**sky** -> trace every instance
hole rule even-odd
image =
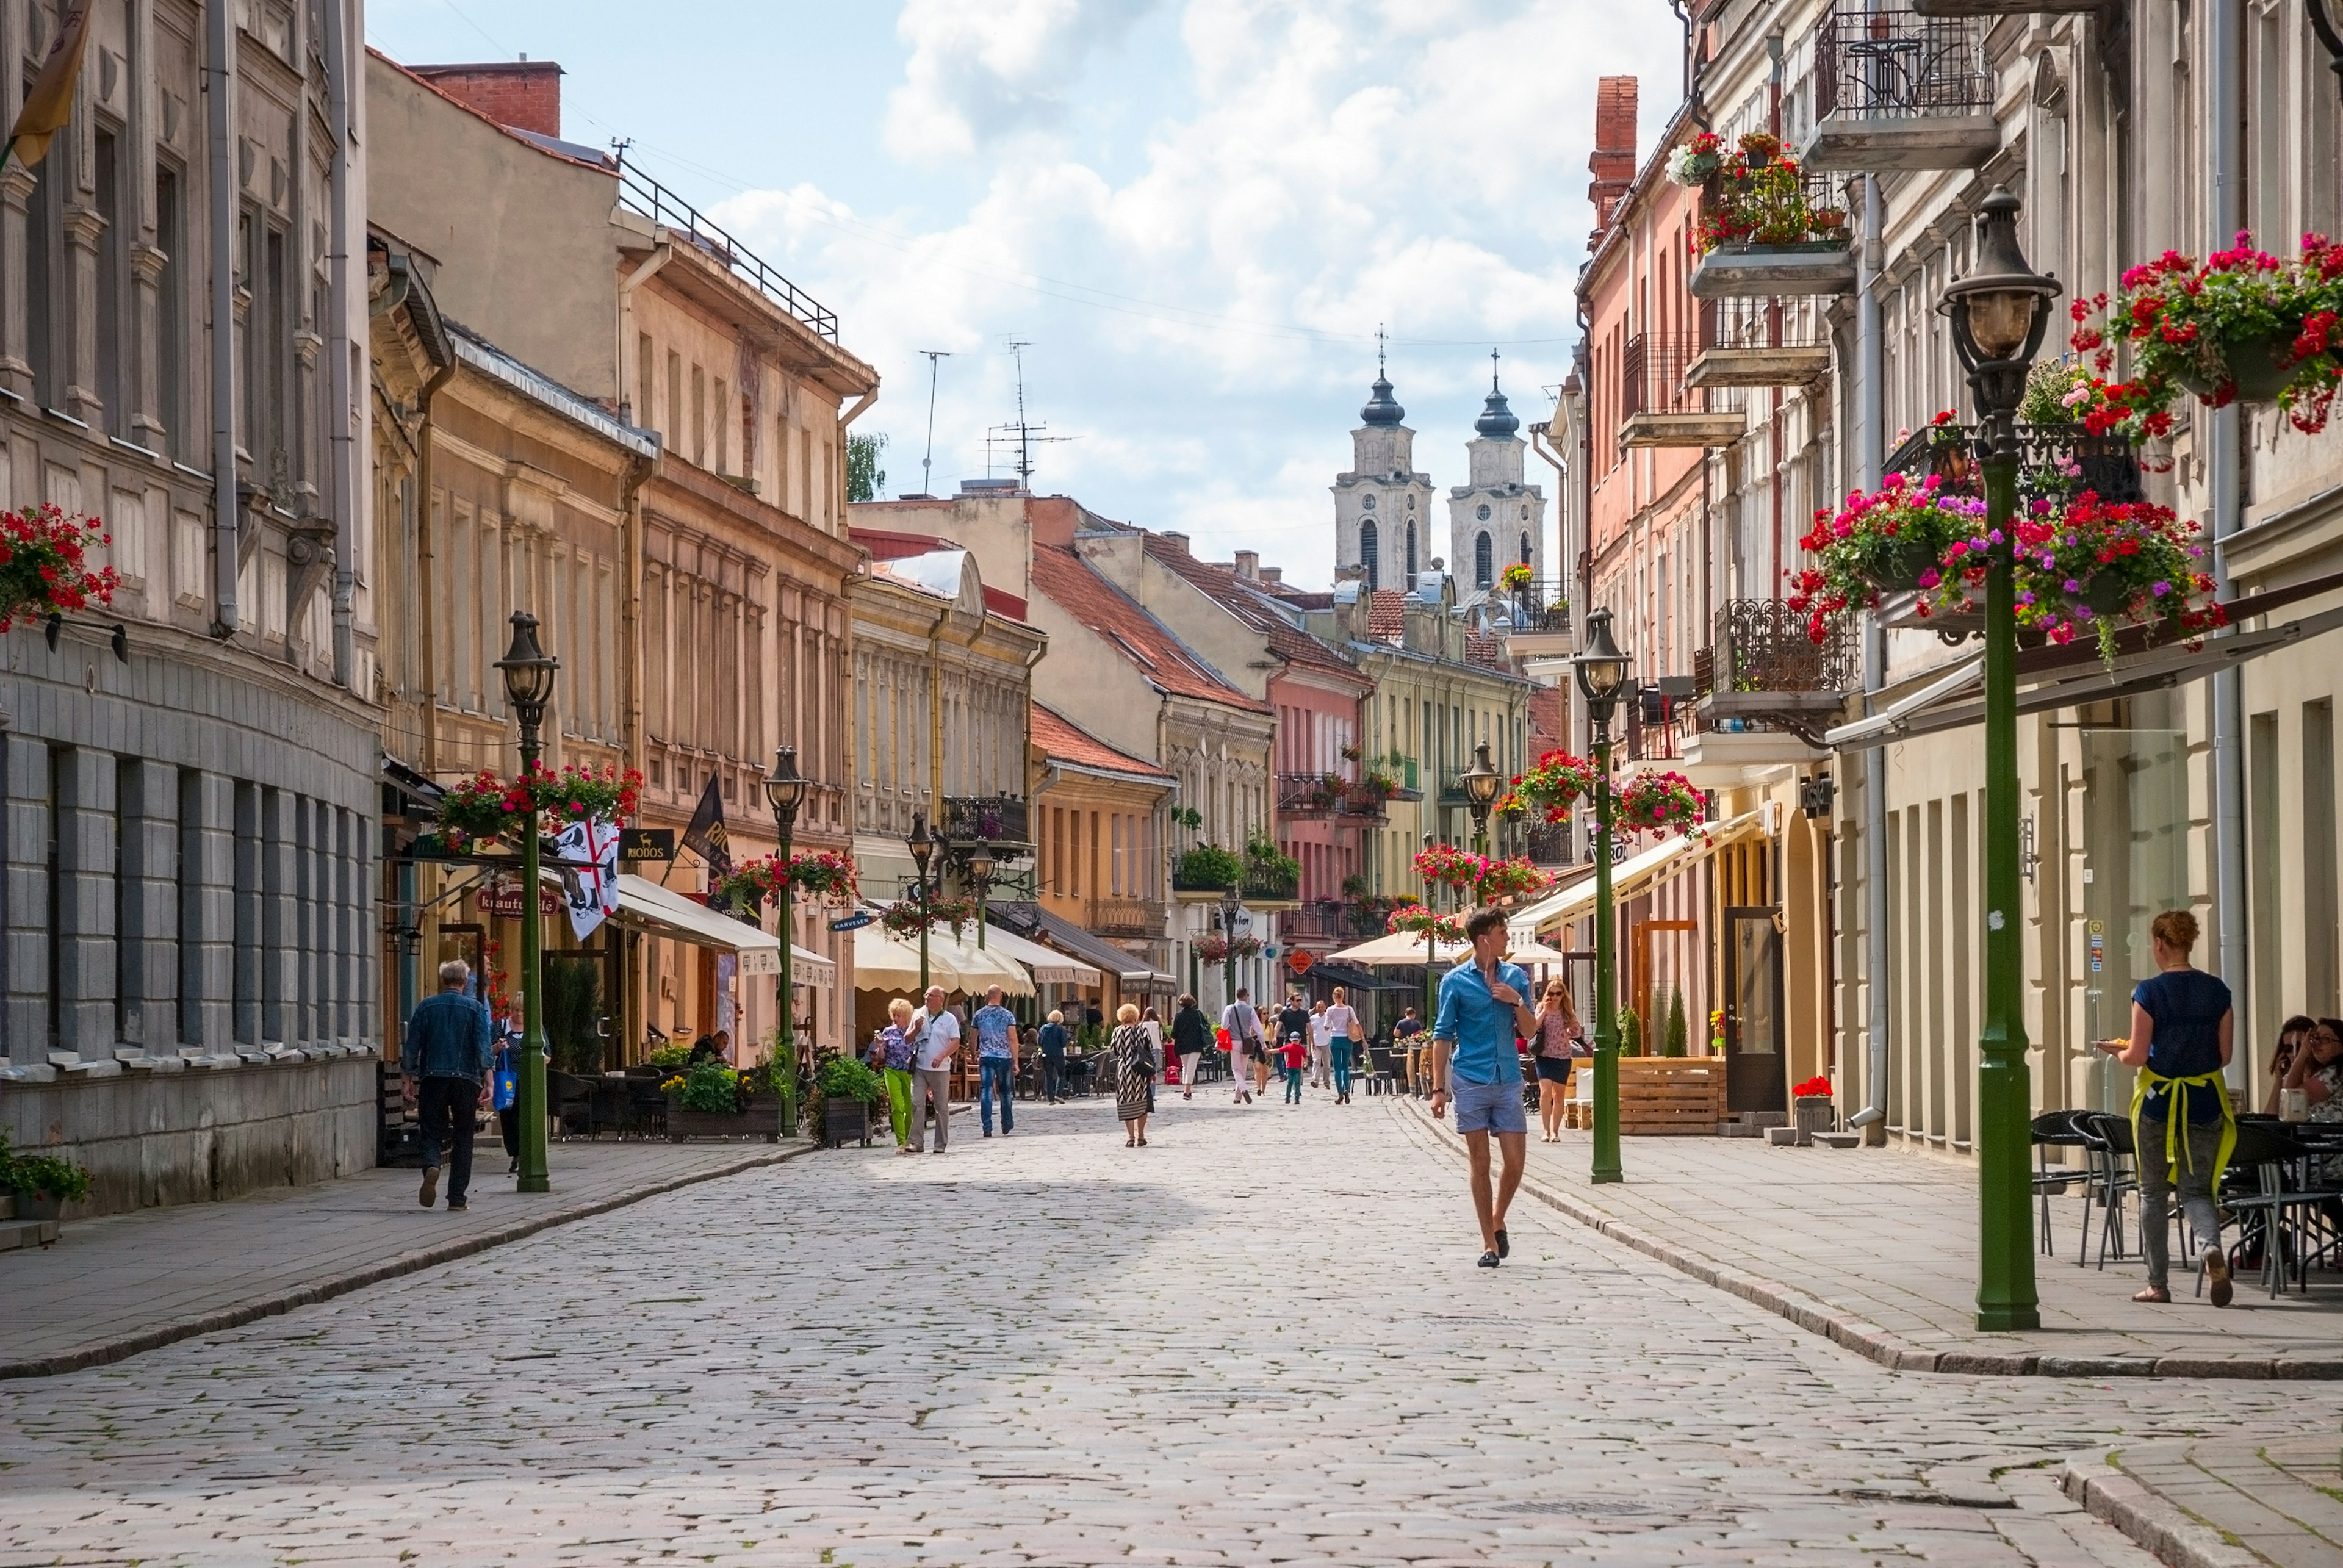
[[[674,0],[651,12],[604,0],[368,0],[368,42],[409,65],[528,57],[564,66],[564,136],[594,146],[627,137],[628,160],[704,211],[840,317],[842,344],[880,369],[883,391],[854,429],[887,437],[885,494],[954,491],[961,479],[1013,474],[1020,360],[1038,492],[1071,494],[1104,516],[1189,533],[1207,558],[1252,548],[1302,586],[1325,587],[1333,565],[1332,476],[1347,467],[1382,330],[1421,468],[1441,487],[1459,484],[1496,348],[1504,389],[1524,420],[1545,418],[1577,333],[1572,289],[1593,216],[1586,197],[1596,77],[1638,75],[1644,145],[1674,106],[1681,32],[1664,0]],[[1531,456],[1529,477],[1553,496],[1554,474]],[[932,477],[922,484],[933,377]]]

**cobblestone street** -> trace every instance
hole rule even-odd
[[[1510,1264],[1481,1271],[1457,1170],[1389,1102],[1237,1110],[1171,1092],[1146,1151],[1124,1150],[1108,1101],[1021,1109],[1018,1134],[984,1142],[966,1119],[944,1158],[840,1151],[691,1187],[307,1309],[79,1373],[0,1384],[0,1564],[745,1561],[844,1563],[2147,1563],[2137,1548],[2057,1496],[2044,1467],[2077,1450],[2156,1439],[2332,1434],[2343,1401],[2333,1384],[1897,1375],[1628,1251],[1534,1203],[1516,1211]]]

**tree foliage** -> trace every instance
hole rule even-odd
[[[886,471],[879,465],[889,440],[883,433],[849,434],[846,468],[849,502],[866,502],[878,499],[886,481]]]

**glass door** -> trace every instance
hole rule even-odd
[[[1745,1111],[1788,1111],[1782,1020],[1782,939],[1776,925],[1778,906],[1727,908],[1725,911],[1726,970],[1727,1110],[1736,1114]]]

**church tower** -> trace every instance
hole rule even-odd
[[[1511,566],[1526,563],[1538,581],[1546,578],[1544,551],[1545,502],[1540,487],[1524,484],[1525,445],[1519,436],[1521,421],[1514,416],[1499,387],[1493,351],[1492,389],[1475,423],[1476,437],[1467,443],[1469,484],[1451,488],[1449,561],[1461,589],[1467,592],[1494,588],[1501,574]]]
[[[1433,488],[1430,475],[1413,470],[1412,446],[1413,432],[1403,425],[1404,410],[1395,400],[1379,353],[1378,375],[1353,435],[1353,468],[1338,475],[1332,488],[1337,508],[1337,569],[1353,568],[1366,588],[1413,589],[1418,573],[1427,568],[1433,544],[1429,533]]]

